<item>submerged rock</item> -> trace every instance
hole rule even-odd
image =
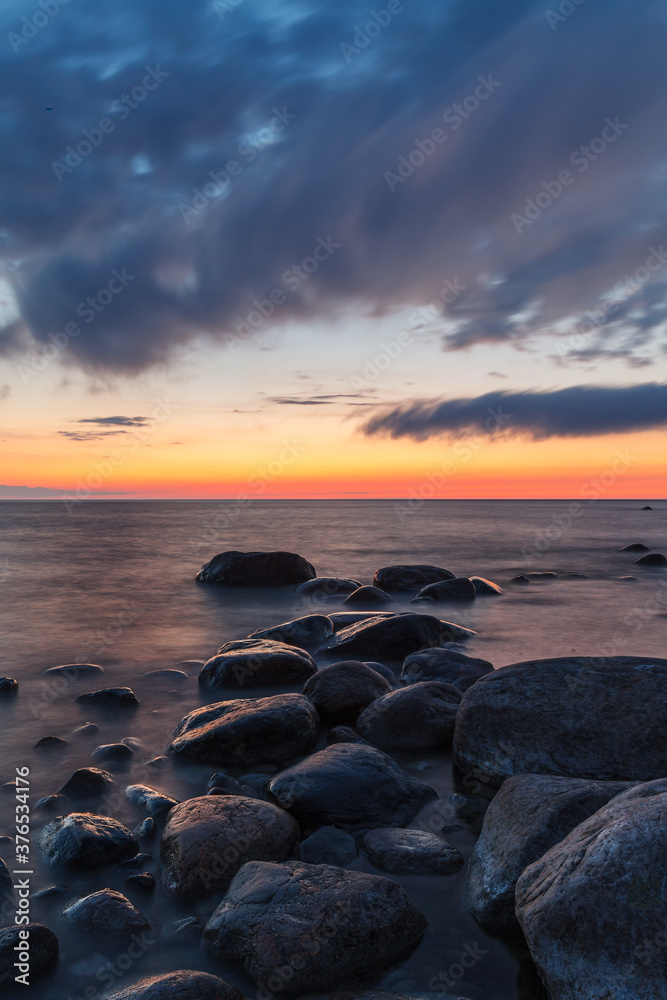
[[[43,676],[48,677],[63,677],[68,681],[72,682],[80,677],[87,677],[104,673],[103,667],[97,664],[87,663],[77,663],[54,666],[43,671]]]
[[[382,877],[323,865],[310,865],[295,861],[280,865],[252,862],[244,866],[234,879],[224,899],[207,924],[204,933],[206,943],[216,958],[224,960],[232,957],[239,961],[255,980],[274,992],[330,988],[337,983],[366,972],[380,971],[393,963],[414,947],[428,925],[425,916],[397,884]]]
[[[606,997],[616,1000],[644,999],[663,1000],[667,997],[667,949],[664,942],[667,917],[667,897],[665,893],[665,858],[667,854],[667,826],[664,821],[667,804],[667,778],[634,787],[616,797],[577,827],[520,875],[516,891],[516,913],[541,977],[554,1000],[581,1000],[585,997]]]
[[[379,750],[365,744],[336,743],[275,776],[268,785],[268,795],[281,806],[291,812],[304,827],[333,826],[348,828],[401,825],[410,821],[426,803],[437,797],[433,789],[402,770],[394,760]]]
[[[196,577],[197,581],[235,586],[286,586],[300,584],[317,576],[314,567],[300,555],[283,551],[259,552],[226,551],[215,556],[207,563],[202,566]]]
[[[199,675],[199,684],[206,687],[235,687],[259,685],[302,683],[316,671],[316,665],[309,653],[302,649],[279,641],[263,639],[248,639],[225,643],[219,650],[217,654],[206,662]]]
[[[93,759],[103,762],[125,762],[134,756],[134,752],[130,747],[123,743],[102,745],[96,748],[91,755]]]
[[[462,770],[496,787],[513,774],[538,773],[603,780],[648,781],[667,773],[667,743],[664,733],[667,710],[667,660],[623,656],[602,658],[570,657],[532,661],[504,667],[479,679],[464,695],[457,718],[454,741],[454,763]]]
[[[463,867],[464,860],[457,848],[433,833],[417,830],[389,828],[379,828],[365,833],[360,839],[360,846],[376,866],[386,871],[394,873],[410,872],[446,875],[454,873]]]
[[[303,692],[314,704],[323,720],[355,720],[360,711],[376,699],[392,690],[391,686],[387,680],[373,669],[360,661],[348,660],[333,664],[319,670],[307,680]]]
[[[301,694],[283,694],[259,699],[240,699],[213,704],[193,711],[179,723],[168,751],[172,754],[222,767],[235,764],[246,766],[262,763],[281,762],[307,753],[315,743],[319,730],[319,717],[313,704]]]
[[[245,1000],[243,994],[237,989],[219,978],[207,973],[187,970],[179,971],[145,978],[120,990],[106,995],[106,1000]]]
[[[430,584],[421,589],[413,600],[413,603],[421,601],[466,601],[473,600],[476,595],[476,586],[469,578],[456,578],[454,579]]]
[[[620,552],[648,552],[650,551],[649,547],[641,543],[632,543],[621,548]]]
[[[165,888],[175,896],[195,898],[226,889],[236,872],[249,860],[281,862],[291,855],[300,838],[299,826],[289,814],[275,805],[247,797],[226,795],[222,796],[205,796],[187,800],[173,809],[167,821],[162,837],[160,854]]]
[[[106,794],[114,783],[113,776],[107,771],[91,767],[85,767],[76,770],[59,790],[58,793],[72,799],[90,799],[99,798]]]
[[[502,588],[497,584],[483,577],[474,576],[469,579],[474,584],[477,596],[494,596],[502,594]]]
[[[402,660],[411,653],[426,648],[439,646],[446,642],[461,640],[475,634],[469,630],[456,625],[444,622],[432,616],[414,613],[407,613],[385,616],[377,616],[362,620],[341,629],[322,648],[321,652],[329,652],[350,658]]]
[[[10,698],[15,696],[18,694],[19,686],[18,681],[13,678],[5,676],[0,676],[0,698]]]
[[[343,596],[350,594],[363,585],[359,581],[339,578],[317,577],[313,579],[305,582],[297,587],[296,592],[300,597],[307,598],[323,598]]]
[[[122,687],[118,688],[113,688],[101,689],[81,695],[76,698],[76,702],[89,706],[105,708],[135,708],[139,704],[131,688],[127,687]]]
[[[416,565],[396,565],[384,567],[375,572],[373,585],[386,591],[405,592],[416,591],[427,585],[441,581],[454,579],[456,575],[445,569],[429,565]]]
[[[47,860],[51,863],[69,867],[88,868],[118,862],[135,855],[139,849],[138,842],[122,824],[112,818],[88,813],[72,813],[63,817],[58,817],[42,829],[41,845]]]
[[[383,607],[387,605],[395,603],[392,597],[387,593],[379,588],[371,586],[361,586],[347,596],[343,603],[347,606],[362,608],[370,608]]]
[[[401,673],[401,680],[410,684],[430,680],[437,680],[456,686],[461,692],[465,691],[481,677],[493,671],[493,666],[489,661],[469,656],[456,650],[444,648],[433,648],[413,653],[405,659]]]
[[[515,895],[516,883],[521,873],[581,823],[614,797],[630,786],[624,782],[606,782],[542,775],[519,774],[508,779],[487,808],[481,833],[470,859],[467,893],[469,908],[483,928],[493,933],[510,933],[518,929],[515,913]]]
[[[393,691],[374,701],[360,714],[355,728],[368,741],[384,750],[415,750],[445,747],[451,744],[461,693],[451,685],[438,681],[426,681]]]
[[[309,615],[269,628],[255,631],[247,637],[251,640],[257,640],[262,639],[273,640],[293,646],[305,649],[318,646],[333,634],[333,625],[330,619],[324,615]]]
[[[667,566],[667,558],[664,554],[658,553],[650,553],[639,558],[636,562],[637,565],[651,566],[660,567]]]
[[[89,934],[101,937],[110,941],[123,941],[150,928],[148,920],[121,892],[106,888],[71,902],[63,912],[63,918],[66,923],[80,934]]]
[[[69,745],[67,741],[61,738],[54,736],[47,736],[40,739],[33,747],[33,749],[46,750],[50,749],[52,750],[63,749]]]
[[[58,961],[59,948],[57,936],[47,927],[37,922],[18,926],[0,927],[0,986],[8,987],[15,986],[15,977],[22,973],[14,966],[20,956],[16,949],[26,941],[24,935],[27,931],[29,946],[29,982],[32,986],[32,980],[48,972]]]

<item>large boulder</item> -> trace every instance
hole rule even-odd
[[[255,980],[273,992],[298,993],[305,990],[329,988],[337,983],[364,973],[382,970],[410,951],[427,927],[427,919],[399,885],[382,877],[324,865],[309,865],[297,860],[280,865],[252,862],[244,866],[234,879],[224,899],[205,926],[204,937],[209,948],[218,959],[236,958]]]
[[[483,676],[493,671],[493,665],[487,660],[472,657],[456,650],[438,647],[412,653],[404,661],[400,678],[406,683],[413,684],[421,681],[436,680],[453,685],[463,692]]]
[[[72,813],[66,816],[60,816],[44,827],[41,834],[41,845],[48,862],[66,867],[87,868],[118,862],[134,856],[138,853],[139,847],[137,840],[120,822],[109,817],[88,813]]]
[[[226,643],[218,650],[217,654],[206,662],[199,675],[199,684],[206,687],[234,687],[302,683],[316,671],[316,665],[312,658],[305,650],[280,641],[265,639],[245,639]]]
[[[579,1000],[596,997],[611,1000],[667,1000],[667,894],[665,890],[665,859],[667,855],[667,777],[632,788],[614,798],[523,872],[516,888],[516,912],[537,968],[553,1000]]]
[[[426,803],[437,797],[433,789],[402,770],[394,760],[379,750],[365,744],[335,743],[275,776],[268,784],[268,793],[271,798],[294,815],[304,827],[311,828],[327,825],[349,828],[388,826],[401,826],[410,821]]]
[[[346,596],[362,586],[361,582],[349,579],[321,577],[317,577],[298,586],[296,592],[301,598],[324,599],[332,597]]]
[[[185,970],[148,977],[111,994],[105,994],[105,1000],[245,1000],[244,996],[238,989],[215,976],[202,972]]]
[[[122,893],[106,888],[71,902],[63,912],[63,918],[66,924],[80,934],[91,934],[109,941],[127,941],[134,934],[139,934],[149,929],[150,925],[145,916]]]
[[[361,661],[349,660],[333,664],[321,669],[306,681],[303,692],[315,705],[321,718],[328,721],[354,721],[362,709],[378,698],[392,690],[391,683],[370,667]]]
[[[297,585],[316,577],[315,569],[306,559],[297,554],[279,551],[265,552],[249,552],[227,551],[217,555],[201,567],[196,577],[197,581],[235,586],[282,586]]]
[[[235,765],[247,766],[262,763],[282,762],[307,753],[315,743],[319,730],[319,717],[313,704],[301,694],[284,694],[260,699],[238,699],[205,706],[190,713],[179,723],[169,748],[171,754],[218,766]]]
[[[251,640],[256,639],[276,640],[283,643],[305,649],[313,648],[318,646],[333,634],[333,625],[330,619],[324,615],[309,615],[265,629],[256,630],[247,637]]]
[[[502,668],[479,679],[464,695],[457,718],[454,742],[454,761],[460,770],[496,786],[515,773],[537,773],[604,780],[648,781],[667,774],[667,741],[664,734],[667,715],[667,660],[644,657],[611,657],[605,658],[567,657],[520,663]]]
[[[469,630],[428,615],[413,613],[381,615],[364,618],[337,631],[334,636],[323,645],[322,652],[329,652],[348,658],[402,660],[411,653],[422,649],[439,646],[447,642],[462,640],[474,634]]]
[[[418,750],[442,748],[451,744],[461,695],[457,688],[439,681],[426,681],[393,691],[374,701],[361,713],[357,721],[356,728],[360,735],[373,744],[385,750]]]
[[[430,584],[422,588],[413,599],[413,603],[423,601],[469,601],[474,599],[477,593],[475,584],[469,578],[456,578],[454,579]]]
[[[46,926],[37,923],[0,927],[0,987],[16,986],[15,977],[27,974],[28,979],[23,981],[22,985],[32,985],[34,979],[48,972],[58,962],[59,948],[57,936]],[[24,953],[19,949],[26,944],[26,932],[29,946],[27,953],[27,961],[23,962]],[[17,962],[26,968],[17,968]]]
[[[391,873],[403,873],[407,872],[448,875],[457,871],[464,865],[464,858],[454,846],[432,832],[407,829],[381,828],[365,832],[360,840],[360,846],[376,866]]]
[[[249,860],[274,861],[278,862],[289,858],[300,839],[300,829],[294,818],[274,804],[237,795],[202,796],[184,801],[171,811],[163,832],[160,853],[165,888],[175,896],[195,898],[226,889],[236,872]]]
[[[456,575],[445,569],[429,565],[394,565],[381,568],[375,572],[372,585],[387,591],[402,592],[415,592],[427,585],[441,581],[454,579]]]
[[[515,891],[518,878],[525,869],[540,858],[572,830],[614,797],[629,787],[628,782],[606,782],[542,775],[521,774],[508,779],[487,808],[482,829],[470,859],[467,891],[469,908],[482,926],[491,933],[512,933],[518,929],[515,913]]]

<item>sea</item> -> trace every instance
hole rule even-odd
[[[465,651],[501,665],[569,654],[667,656],[667,571],[635,564],[639,554],[621,549],[639,541],[655,551],[667,551],[667,501],[554,501],[288,500],[144,501],[99,499],[86,501],[2,501],[0,509],[0,674],[19,680],[19,697],[0,700],[0,825],[0,854],[14,871],[14,797],[9,784],[19,768],[29,768],[31,806],[31,919],[51,926],[60,940],[60,962],[50,978],[32,981],[28,994],[40,1000],[96,999],[146,976],[183,968],[209,971],[237,986],[250,1000],[266,1000],[266,994],[235,963],[219,964],[196,944],[165,944],[165,931],[175,920],[195,915],[204,922],[220,899],[176,903],[160,885],[156,844],[147,867],[159,880],[153,894],[131,891],[114,865],[91,873],[54,869],[44,863],[38,833],[53,815],[35,807],[39,799],[55,792],[76,768],[89,765],[94,747],[130,737],[139,741],[133,763],[113,768],[117,787],[107,804],[112,815],[133,829],[143,817],[121,794],[126,784],[147,783],[179,799],[204,794],[213,767],[169,762],[157,769],[146,763],[164,754],[174,727],[185,714],[208,701],[240,696],[237,689],[207,697],[197,686],[198,663],[213,655],[222,643],[305,614],[343,610],[342,598],[303,602],[289,589],[227,588],[195,582],[199,566],[220,551],[288,550],[305,556],[322,576],[340,576],[371,584],[375,570],[389,564],[428,563],[447,568],[459,576],[480,575],[502,586],[503,594],[462,605],[417,606],[398,600],[396,611],[429,611],[475,631]],[[429,927],[414,952],[383,973],[345,986],[390,990],[418,998],[448,997],[469,1000],[542,1000],[546,996],[524,945],[491,937],[481,930],[466,908],[466,868],[451,876],[391,875],[426,913]],[[126,892],[151,923],[150,941],[138,957],[128,956],[126,948],[72,934],[60,917],[68,901],[106,886]],[[395,754],[403,768],[432,785],[440,795],[433,828],[454,827],[446,837],[469,858],[481,822],[461,820],[449,801],[457,786],[448,751]],[[131,686],[141,704],[135,712],[115,714],[81,707],[75,697],[98,686]],[[53,684],[42,673],[51,666],[84,662],[101,664],[106,675]],[[180,667],[189,675],[182,682],[145,676],[152,670]],[[62,749],[34,749],[45,735],[68,741]],[[100,728],[94,736],[72,735],[89,720]],[[67,886],[58,897],[33,898],[52,885]],[[363,855],[349,867],[379,874]],[[288,687],[243,692],[250,697],[299,688]],[[520,583],[513,578],[530,573],[556,573]],[[15,915],[4,905],[0,925],[12,924]],[[432,814],[418,817],[412,825],[433,824]]]

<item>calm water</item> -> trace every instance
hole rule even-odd
[[[625,544],[640,541],[661,552],[667,549],[667,502],[654,502],[654,511],[642,511],[640,502],[587,502],[568,512],[568,502],[429,502],[415,508],[405,502],[132,502],[96,501],[67,508],[60,502],[3,502],[0,506],[0,673],[18,678],[22,691],[14,703],[0,703],[0,783],[11,780],[16,766],[31,767],[32,801],[53,792],[75,768],[89,764],[94,746],[136,736],[144,745],[129,768],[117,772],[117,788],[132,782],[147,782],[180,798],[203,793],[212,768],[167,765],[162,771],[144,767],[145,762],[163,753],[175,725],[185,713],[203,703],[192,665],[189,680],[179,686],[142,677],[149,670],[208,657],[225,641],[323,607],[300,604],[290,592],[245,589],[235,593],[194,583],[197,567],[218,551],[280,548],[302,553],[322,575],[350,576],[368,584],[376,568],[390,563],[427,562],[445,566],[459,575],[483,575],[506,587],[503,597],[478,600],[469,610],[441,612],[478,632],[467,649],[499,666],[529,658],[565,655],[666,654],[667,572],[634,566],[635,555],[618,551]],[[144,975],[179,968],[196,968],[221,974],[255,1000],[259,992],[236,966],[221,967],[195,948],[176,950],[159,943],[160,928],[180,915],[207,918],[217,900],[179,907],[158,888],[151,897],[129,890],[113,866],[85,876],[45,868],[35,843],[33,890],[65,882],[69,894],[49,903],[33,901],[32,917],[53,927],[61,941],[61,963],[54,978],[31,988],[31,995],[46,1000],[102,995],[111,978],[116,989]],[[380,978],[381,986],[417,996],[445,996],[448,970],[455,969],[448,995],[473,1000],[537,1000],[543,996],[521,952],[485,935],[466,912],[464,872],[451,877],[396,876],[431,922],[422,942],[409,958]],[[124,949],[75,941],[59,922],[59,913],[70,898],[108,886],[126,892],[151,921],[155,943],[123,973]],[[454,788],[447,754],[401,755],[401,764],[433,785],[442,796],[440,825],[456,822],[447,798]],[[132,685],[141,705],[135,713],[118,718],[81,709],[73,699],[94,687]],[[79,680],[56,692],[40,675],[47,667],[79,660],[103,664],[107,675],[94,681]],[[533,570],[555,570],[564,576],[523,586],[508,584],[515,574]],[[110,804],[116,817],[133,828],[142,817],[117,796]],[[12,833],[13,798],[1,793],[0,836]],[[69,747],[56,753],[31,749],[46,734],[71,740]],[[467,856],[475,841],[475,828],[467,825],[449,837]],[[455,981],[465,944],[477,947],[478,961]],[[101,727],[97,736],[81,739],[69,734],[89,718]],[[119,977],[97,975],[111,961]],[[35,812],[35,832],[51,817]],[[371,872],[373,868],[360,858],[353,867]],[[0,851],[9,863],[12,853],[2,844]]]

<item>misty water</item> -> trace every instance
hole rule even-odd
[[[116,791],[104,804],[115,817],[133,829],[144,816],[121,795],[127,783],[147,783],[180,799],[204,793],[213,767],[170,762],[158,770],[145,764],[165,751],[174,728],[184,714],[205,703],[239,696],[238,689],[205,694],[197,688],[197,664],[187,666],[188,680],[179,684],[142,676],[151,670],[210,657],[222,643],[300,615],[342,609],[342,599],[303,603],[288,589],[229,589],[195,583],[198,566],[220,550],[284,549],[301,553],[314,564],[319,575],[351,577],[370,584],[375,569],[392,563],[434,563],[462,576],[483,575],[504,587],[504,595],[461,606],[418,607],[476,630],[466,650],[499,666],[533,658],[568,655],[666,655],[667,572],[634,565],[637,555],[619,550],[634,541],[665,552],[667,503],[656,501],[648,512],[639,501],[583,501],[574,508],[566,501],[448,501],[411,504],[405,501],[88,502],[71,505],[55,502],[5,502],[0,505],[0,673],[19,679],[19,698],[0,702],[0,785],[14,779],[16,767],[29,766],[32,804],[56,790],[74,769],[91,764],[94,747],[133,736],[142,742],[131,765],[115,767]],[[160,940],[161,929],[179,917],[195,915],[204,921],[219,902],[219,895],[192,905],[174,901],[161,887],[157,862],[146,866],[159,880],[153,895],[130,889],[115,865],[85,873],[46,866],[38,845],[39,830],[53,815],[33,810],[33,893],[57,883],[69,886],[63,897],[32,902],[32,919],[49,925],[60,937],[60,962],[53,976],[31,986],[30,995],[43,1000],[99,996],[149,974],[185,968],[214,972],[257,1000],[266,998],[235,963],[220,965],[196,945],[177,948]],[[478,1000],[537,1000],[544,995],[523,949],[484,934],[466,910],[465,869],[453,876],[393,875],[427,916],[430,924],[418,947],[395,967],[363,983],[418,996],[449,996]],[[150,945],[123,971],[125,949],[73,936],[59,918],[68,901],[106,886],[125,892],[151,922]],[[455,789],[449,753],[395,754],[403,768],[435,787],[441,798],[410,825],[435,829],[460,824],[447,838],[468,858],[479,827],[458,819],[448,798]],[[75,697],[96,687],[131,685],[141,705],[133,712],[109,713],[77,705]],[[106,676],[77,680],[58,689],[41,675],[46,668],[72,662],[100,663]],[[4,788],[0,794],[0,836],[12,835],[14,799]],[[554,569],[560,577],[520,586],[510,581],[520,572]],[[34,750],[34,743],[48,734],[70,741],[63,750]],[[100,732],[87,738],[70,735],[87,720],[97,723]],[[13,844],[0,840],[0,853],[13,869]],[[300,689],[294,686],[242,692],[252,696]],[[362,856],[349,867],[370,872],[378,871]],[[476,957],[469,969],[459,963],[467,945]],[[405,600],[395,610],[416,610]]]

